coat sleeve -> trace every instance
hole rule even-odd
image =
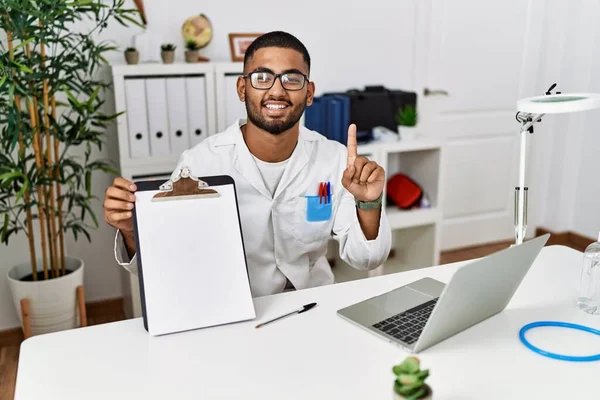
[[[120,231],[118,229],[115,236],[114,247],[114,256],[117,263],[131,273],[137,275],[138,271],[137,254],[135,254],[130,259],[127,252],[123,237]],[[171,178],[174,178],[183,164],[189,162],[189,150],[182,153],[175,169],[171,174]]]
[[[118,229],[115,236],[114,249],[114,254],[116,262],[121,266],[131,273],[137,275],[138,271],[138,267],[136,255],[135,253],[131,259],[130,259],[121,233]]]
[[[356,208],[354,197],[344,188],[340,191],[341,199],[335,217],[333,227],[333,237],[339,242],[339,252],[340,258],[353,267],[359,270],[370,270],[376,268],[385,262],[390,252],[392,239],[391,231],[386,214],[384,209],[381,210],[380,222],[378,234],[376,238],[372,240],[367,240],[363,232],[358,219],[358,212]]]

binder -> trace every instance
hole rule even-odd
[[[125,88],[126,114],[128,126],[129,150],[131,158],[137,158],[148,157],[150,153],[147,119],[146,101],[146,97],[144,79],[125,79]]]
[[[145,81],[146,89],[146,93],[150,139],[150,156],[166,156],[170,154],[168,117],[166,99],[167,101],[166,88],[166,83],[164,78],[147,78]]]
[[[190,140],[188,128],[188,120],[186,102],[186,83],[185,78],[168,78],[166,81],[167,103],[167,108],[169,128],[169,136],[171,148],[171,154],[175,155],[179,155],[190,147]]]
[[[327,109],[328,113],[327,124],[327,137],[332,140],[340,142],[341,119],[342,115],[342,105],[340,100],[334,97],[327,97],[328,106]]]
[[[173,179],[166,181],[148,180],[135,183],[138,187],[134,209],[134,224],[139,272],[141,302],[144,326],[150,335],[155,336],[254,319],[256,315],[252,298],[234,180],[230,176],[222,175],[196,178],[191,175],[189,168],[183,166]]]
[[[349,96],[339,95],[333,95],[340,103],[340,116],[339,130],[337,136],[339,142],[345,145],[347,144],[347,139],[348,129],[351,123],[350,118],[350,108],[351,104]]]
[[[305,113],[305,127],[309,129],[325,135],[325,131],[323,126],[324,118],[324,101],[322,97],[315,97],[311,106],[306,108]]]
[[[204,76],[186,77],[186,105],[188,117],[188,131],[190,146],[193,147],[207,137],[207,99],[205,79]]]

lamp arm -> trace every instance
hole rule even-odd
[[[516,244],[521,244],[523,241],[525,236],[526,230],[527,197],[525,183],[526,156],[527,150],[527,137],[529,129],[545,114],[537,114],[532,116],[532,114],[518,115],[521,119],[522,125],[520,133],[520,151],[519,174],[519,185],[516,189],[516,203],[515,212],[516,216],[515,231]]]

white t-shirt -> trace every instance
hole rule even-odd
[[[260,172],[267,190],[274,196],[278,185],[282,177],[289,159],[281,162],[271,163],[263,161],[252,155]],[[285,290],[292,290],[294,288],[288,278]],[[273,235],[272,224],[269,224],[270,228],[269,233],[271,238]],[[269,239],[268,244],[270,247],[274,246],[274,242]]]
[[[281,162],[273,163],[266,162],[259,159],[253,155],[266,187],[273,197],[284,172],[289,159]]]

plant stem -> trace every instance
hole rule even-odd
[[[63,215],[62,211],[63,201],[61,197],[61,186],[59,180],[59,170],[58,166],[59,148],[59,142],[56,136],[54,138],[54,157],[56,162],[54,166],[54,176],[56,184],[56,195],[58,199],[58,232],[60,243],[60,265],[62,269],[62,275],[66,274],[65,254],[64,239],[64,233],[63,235],[64,228]],[[52,113],[52,117],[56,122],[56,100],[54,94],[51,99]]]
[[[58,277],[59,275],[57,236],[57,230],[55,212],[56,202],[55,204],[54,190],[54,186],[51,182],[48,188],[49,207],[50,207],[49,223],[50,227],[49,231],[50,235],[50,246],[52,261],[52,266],[55,272],[54,277]],[[52,140],[49,128],[49,106],[48,81],[45,77],[43,81],[44,128],[46,139],[46,157],[49,177],[52,176],[56,166],[53,165],[52,154]],[[42,73],[45,73],[45,69],[46,47],[44,42],[40,42],[41,60]],[[44,27],[41,21],[39,23],[40,27]]]
[[[32,82],[30,84],[33,100],[27,100],[31,121],[31,126],[34,132],[33,147],[38,171],[43,171],[43,156],[42,154],[40,132],[37,127],[37,102],[35,94],[35,89]],[[45,210],[44,193],[43,187],[40,185],[36,185],[38,194],[38,210],[40,222],[41,238],[43,262],[44,274],[44,279],[48,281],[48,258],[46,242]],[[26,53],[28,58],[31,58],[31,51],[28,43],[26,46]]]
[[[28,238],[30,255],[30,259],[32,271],[32,277],[34,281],[37,281],[37,264],[34,233],[32,225],[32,217],[31,208],[29,207],[30,201],[30,193],[29,188],[26,188],[24,195],[24,201],[26,209],[26,214],[27,228],[26,233]],[[19,157],[22,162],[25,163],[24,159],[25,153],[25,147],[23,134],[19,129]],[[6,32],[9,52],[9,59],[14,60],[14,54],[12,32],[8,31]],[[15,94],[15,103],[17,111],[19,115],[19,119],[20,121],[21,107],[21,100],[19,95]],[[13,72],[12,71],[14,77],[14,70]]]

